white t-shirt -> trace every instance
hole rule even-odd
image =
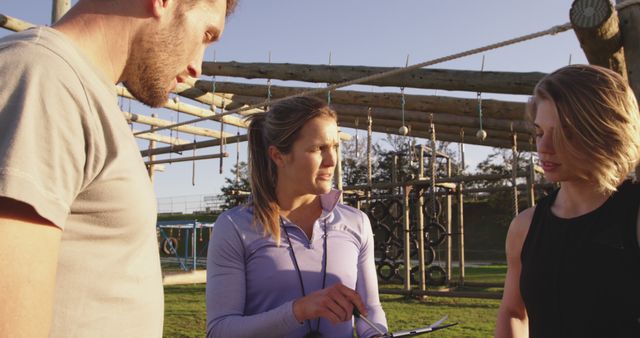
[[[163,292],[155,226],[156,218],[156,200],[135,140],[118,106],[114,86],[91,63],[67,37],[51,28],[38,27],[0,39],[0,71],[3,83],[0,93],[0,196],[28,203],[42,216],[63,230],[58,263],[51,337],[161,337],[163,321]]]

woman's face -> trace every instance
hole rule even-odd
[[[299,138],[294,143],[290,153],[281,155],[281,160],[277,161],[278,167],[278,188],[285,193],[295,196],[311,194],[318,195],[330,192],[332,185],[332,179],[337,160],[337,154],[339,143],[337,123],[333,118],[323,116],[315,118],[307,122],[299,132]]]
[[[558,116],[557,109],[554,102],[548,99],[539,99],[534,122],[536,133],[536,145],[539,158],[539,163],[544,171],[544,175],[546,180],[553,182],[569,181],[577,178],[575,168],[576,164],[572,163],[563,151],[559,149],[555,149],[554,142],[554,133],[558,128],[562,128]]]

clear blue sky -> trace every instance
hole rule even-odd
[[[330,52],[333,65],[403,66],[408,54],[412,64],[478,47],[549,28],[567,22],[572,0],[540,0],[534,1],[512,0],[450,0],[446,1],[424,0],[335,0],[317,1],[295,0],[239,0],[239,7],[228,21],[222,40],[207,51],[204,59],[212,60],[214,48],[218,61],[267,62],[270,52],[272,62],[328,64]],[[485,70],[526,72],[533,71],[549,72],[569,63],[570,56],[573,63],[585,63],[586,59],[572,30],[553,36],[545,37],[485,53]],[[218,173],[219,160],[209,160],[196,163],[196,184],[192,187],[191,162],[166,165],[166,171],[156,174],[155,186],[158,197],[200,194],[218,194],[224,176]],[[0,13],[38,24],[50,24],[51,2],[47,0],[5,0],[0,5]],[[436,68],[480,70],[482,54],[434,66]],[[466,153],[467,165],[472,169],[491,152],[487,147],[468,146]],[[232,156],[224,160],[225,175],[230,175],[229,170],[235,160],[235,145],[230,145],[227,150]],[[160,109],[154,111],[160,118],[177,120],[176,112]],[[483,94],[483,98],[495,98],[522,102],[525,97]],[[437,91],[437,94],[475,98],[475,93]],[[149,115],[151,109],[133,103],[131,111]],[[417,90],[413,93],[433,95],[434,90]],[[385,91],[399,92],[399,88],[384,88]],[[181,113],[180,121],[192,118]],[[182,138],[192,140],[192,136],[180,134]],[[124,109],[128,109],[129,101],[123,101]],[[198,151],[198,155],[218,150]],[[243,149],[240,159],[246,159],[246,153]],[[2,29],[0,36],[11,33]],[[227,127],[226,131],[235,132],[235,128]],[[141,147],[146,147],[146,142],[140,142]],[[198,126],[214,127],[204,123]],[[138,125],[136,129],[148,129]],[[229,79],[218,77],[220,81]]]

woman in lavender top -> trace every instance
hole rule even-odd
[[[207,268],[207,337],[353,337],[354,327],[359,337],[373,337],[386,330],[386,319],[379,300],[373,253],[373,236],[368,218],[361,211],[338,203],[340,192],[331,189],[339,142],[336,113],[322,101],[308,97],[298,97],[276,103],[268,112],[251,115],[249,131],[249,141],[252,199],[250,203],[229,210],[219,216],[213,231],[209,246]],[[355,308],[377,326],[377,331],[360,320],[354,321],[352,314]]]

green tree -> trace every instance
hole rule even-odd
[[[248,169],[248,163],[242,161],[235,164],[231,171],[233,175],[232,177],[225,177],[225,185],[220,189],[224,197],[223,209],[228,209],[245,202],[250,192],[250,187]]]

